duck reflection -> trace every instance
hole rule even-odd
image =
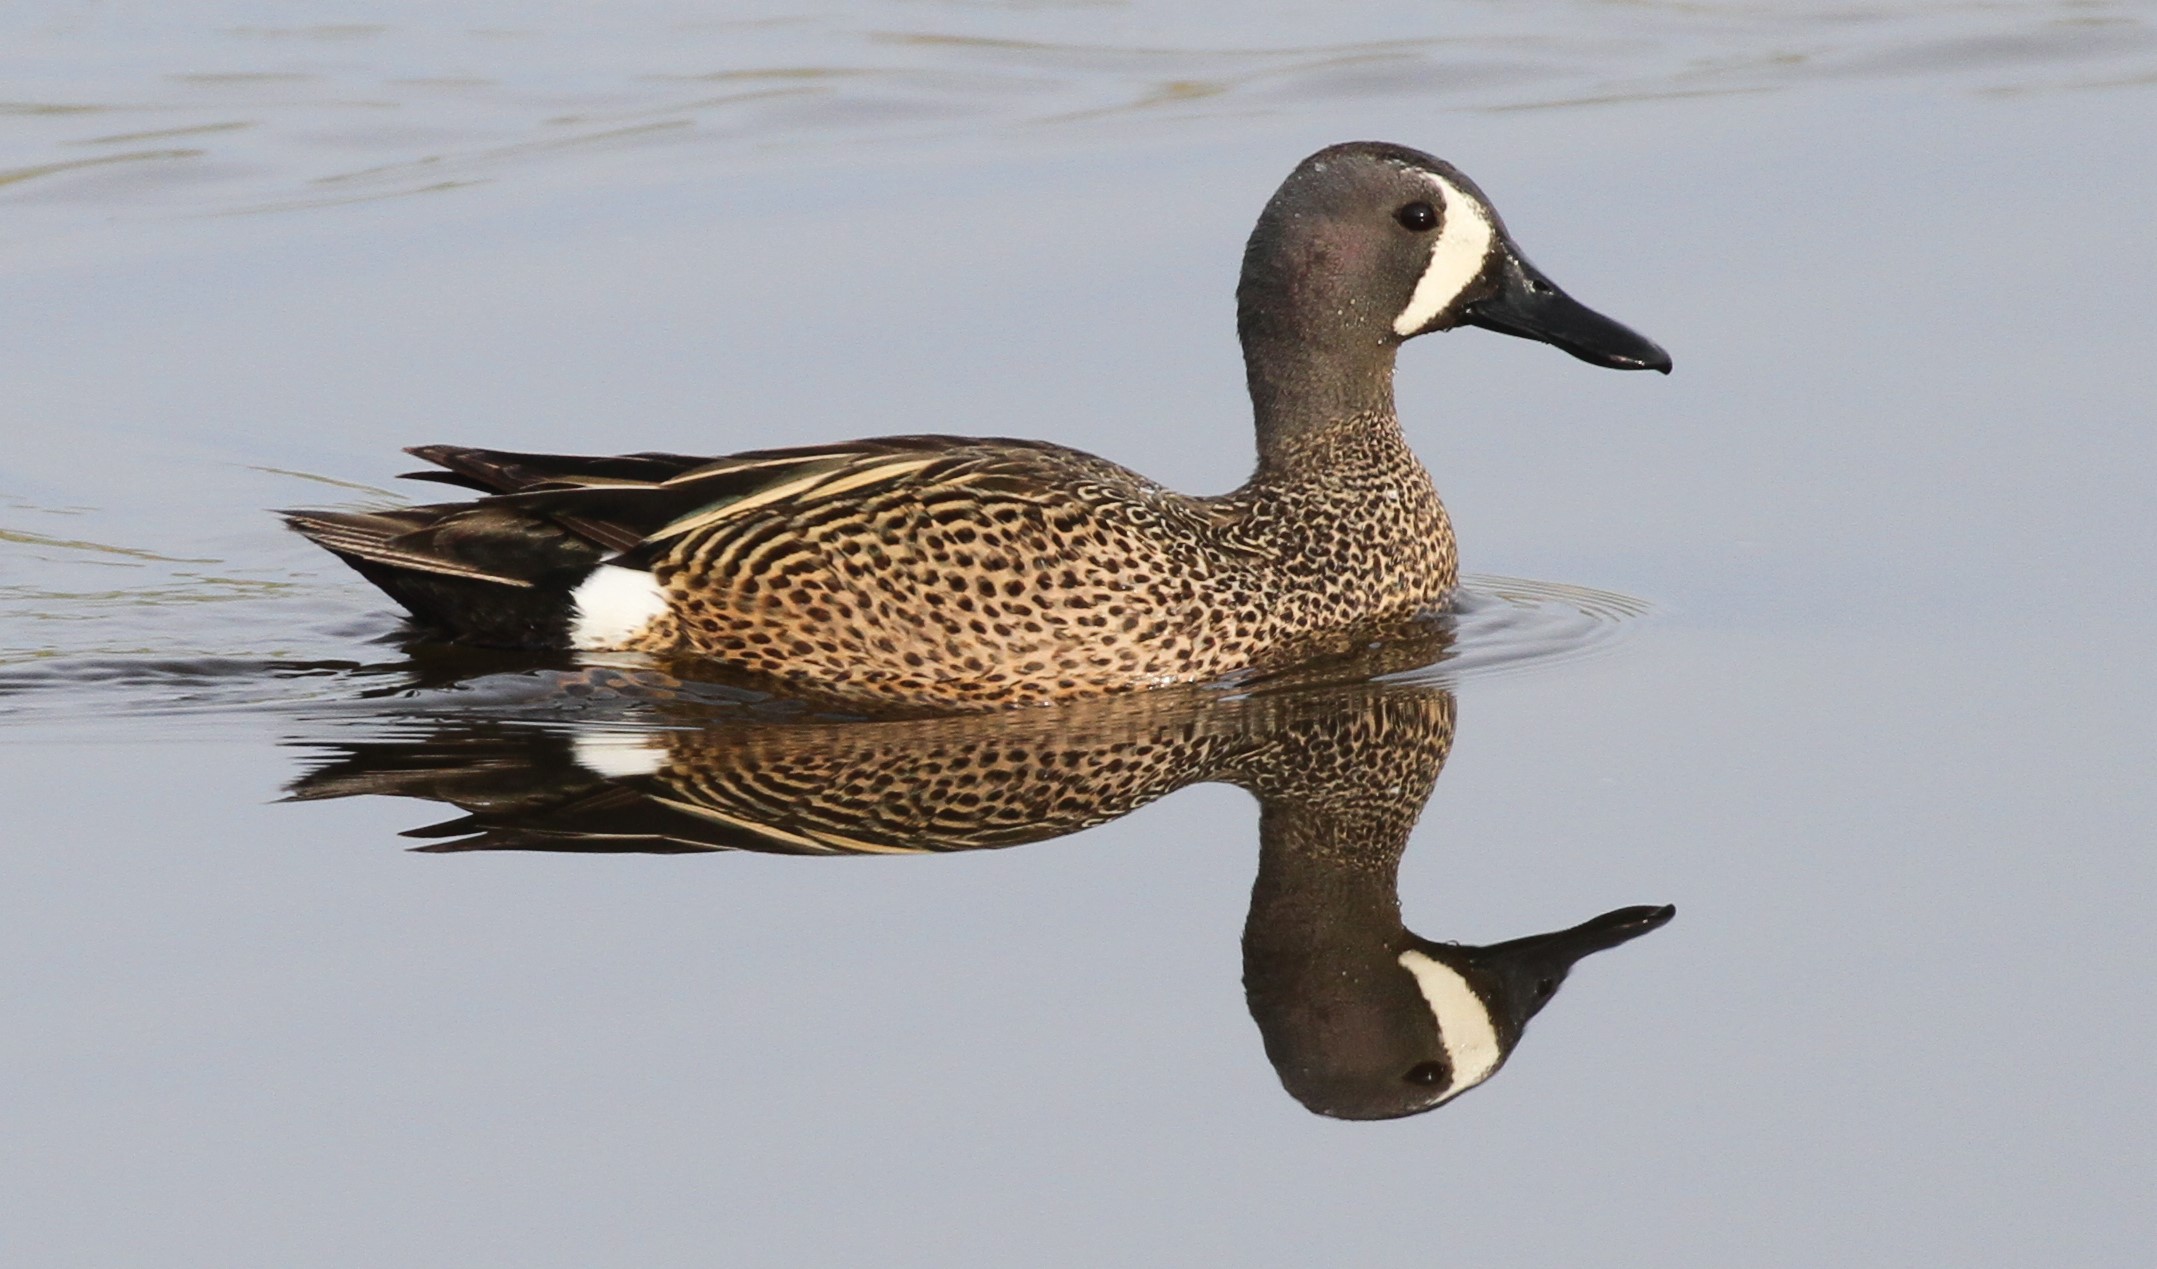
[[[797,721],[673,716],[674,730],[561,730],[506,723],[448,723],[414,739],[334,745],[289,791],[296,800],[377,794],[435,799],[464,814],[408,833],[425,851],[528,850],[685,853],[732,849],[815,855],[930,853],[1005,847],[1061,836],[1116,818],[1188,784],[1220,780],[1247,789],[1261,802],[1259,867],[1242,941],[1247,1002],[1284,1088],[1311,1111],[1348,1119],[1389,1118],[1432,1110],[1493,1076],[1579,959],[1658,929],[1674,915],[1671,907],[1624,907],[1568,929],[1481,946],[1432,941],[1403,926],[1396,882],[1402,854],[1448,754],[1454,733],[1455,698],[1438,686],[1337,680],[1378,666],[1347,663],[1234,692],[1158,692],[989,715],[873,721]],[[668,709],[669,684],[656,675],[597,670],[583,687]]]

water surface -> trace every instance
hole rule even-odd
[[[0,802],[9,808],[0,901],[0,1151],[10,1252],[35,1263],[1235,1263],[2142,1264],[2152,1243],[2151,922],[2152,379],[2157,48],[2144,4],[2044,4],[966,5],[910,1],[709,12],[690,5],[566,6],[59,6],[6,18],[1,114]],[[1475,175],[1552,278],[1673,351],[1673,377],[1603,375],[1543,348],[1464,331],[1404,350],[1401,409],[1479,571],[1448,656],[1370,687],[1304,685],[1260,727],[1252,694],[1213,697],[1176,732],[1274,738],[1372,707],[1445,722],[1444,773],[1380,866],[1404,931],[1486,946],[1633,905],[1677,905],[1667,927],[1583,963],[1492,1078],[1428,1114],[1377,1124],[1314,1116],[1283,1077],[1246,939],[1267,848],[1249,769],[1200,764],[1091,828],[930,858],[405,848],[467,838],[400,836],[463,815],[514,817],[555,794],[651,795],[648,750],[720,727],[822,727],[765,702],[568,693],[562,666],[447,663],[401,649],[380,597],[263,510],[389,498],[406,443],[723,451],[889,431],[1021,432],[1083,446],[1194,492],[1233,487],[1250,453],[1229,295],[1251,217],[1296,158],[1350,136],[1421,145]]]

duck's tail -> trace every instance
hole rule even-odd
[[[300,510],[281,513],[290,527],[334,554],[408,610],[416,622],[459,641],[496,646],[541,649],[568,649],[577,615],[576,590],[601,563],[604,549],[548,519],[483,501],[364,512]]]
[[[335,554],[410,611],[419,622],[461,642],[544,649],[625,647],[665,610],[665,600],[650,569],[683,536],[753,510],[850,492],[938,461],[955,443],[952,437],[921,436],[807,448],[759,451],[716,459],[652,452],[615,456],[544,455],[437,445],[408,450],[440,469],[412,475],[490,495],[476,501],[359,512],[302,510],[282,513],[291,527]]]
[[[641,521],[667,512],[643,509],[668,479],[705,461],[692,457],[657,453],[602,457],[538,455],[434,444],[408,450],[438,468],[409,476],[497,495],[476,501],[358,512],[303,510],[281,512],[291,528],[335,554],[409,611],[417,622],[460,642],[539,649],[578,647],[596,632],[580,629],[579,590],[605,562],[636,546],[647,531]],[[603,585],[584,596],[585,603],[619,601]],[[633,598],[649,607],[651,588],[646,580]],[[609,491],[632,495],[624,509]]]

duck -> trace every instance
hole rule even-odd
[[[1263,208],[1245,250],[1235,299],[1258,455],[1249,480],[1221,496],[1183,495],[1121,465],[1063,445],[1027,439],[910,435],[708,457],[656,452],[584,457],[426,444],[406,451],[433,466],[413,476],[480,493],[476,500],[372,510],[284,511],[288,526],[330,551],[407,610],[420,637],[489,646],[681,659],[788,694],[873,708],[960,712],[1263,674],[1341,652],[1441,611],[1459,582],[1455,535],[1430,475],[1408,444],[1394,406],[1393,374],[1399,346],[1421,335],[1471,326],[1546,343],[1596,367],[1670,372],[1671,357],[1648,338],[1570,298],[1530,263],[1476,183],[1443,159],[1393,143],[1351,142],[1322,149],[1297,165]]]

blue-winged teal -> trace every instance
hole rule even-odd
[[[1457,582],[1454,535],[1428,475],[1403,438],[1391,393],[1395,351],[1409,337],[1468,324],[1544,341],[1601,367],[1669,371],[1670,359],[1657,345],[1566,297],[1525,259],[1478,188],[1448,163],[1401,146],[1351,142],[1302,162],[1264,208],[1246,249],[1237,300],[1260,461],[1249,482],[1222,497],[1188,497],[1093,455],[1042,442],[919,435],[710,458],[663,454],[573,458],[430,445],[409,451],[445,470],[422,475],[492,494],[477,501],[374,512],[289,512],[291,526],[344,559],[435,631],[468,643],[689,655],[805,693],[921,709],[979,708],[1220,677],[1294,664],[1437,609]]]

